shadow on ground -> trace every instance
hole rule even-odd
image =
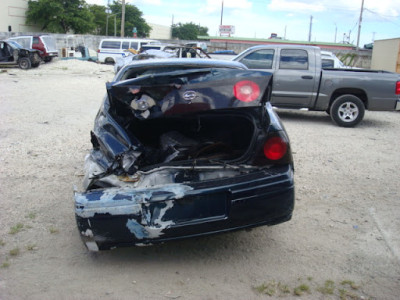
[[[289,121],[297,122],[301,122],[305,124],[313,123],[315,124],[336,126],[331,119],[330,115],[325,112],[318,112],[301,110],[281,109],[277,109],[276,112],[279,116],[283,122],[291,122]],[[384,116],[378,112],[366,112],[363,120],[355,127],[358,128],[383,127],[388,126],[389,122],[385,121]]]

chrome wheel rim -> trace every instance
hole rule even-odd
[[[350,122],[355,121],[359,114],[359,110],[357,106],[352,102],[345,102],[339,106],[338,113],[339,118],[344,122]]]

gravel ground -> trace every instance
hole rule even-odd
[[[295,159],[296,203],[293,219],[281,225],[208,237],[175,242],[149,247],[135,247],[97,253],[88,252],[81,241],[75,223],[73,209],[73,185],[81,186],[84,155],[91,149],[89,134],[95,115],[105,92],[105,82],[113,77],[111,66],[78,61],[56,61],[31,70],[8,69],[0,75],[0,221],[0,299],[302,299],[398,299],[400,292],[400,154],[400,112],[366,112],[365,120],[356,128],[341,128],[333,125],[326,113],[285,110],[278,111],[290,136]]]

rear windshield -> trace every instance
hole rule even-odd
[[[19,49],[23,47],[18,43],[14,41],[8,41],[8,43],[16,48],[18,48]]]
[[[120,49],[121,47],[121,42],[117,41],[103,41],[101,47],[101,48],[110,49]]]
[[[49,36],[43,36],[41,37],[45,44],[49,52],[50,51],[57,51],[56,42],[55,44],[55,39],[53,37]]]

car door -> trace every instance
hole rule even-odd
[[[0,62],[6,62],[8,61],[7,50],[7,44],[4,42],[0,42]]]
[[[316,72],[315,56],[314,49],[281,48],[280,50],[279,61],[277,64],[274,74],[271,103],[280,107],[286,107],[305,108],[310,107],[316,96],[318,81],[319,77]]]

